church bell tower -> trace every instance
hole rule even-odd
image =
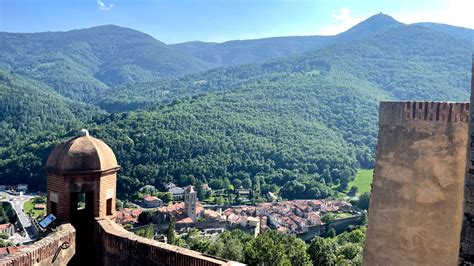
[[[197,197],[196,193],[191,185],[187,187],[185,191],[185,210],[187,215],[195,222],[197,218],[196,208],[197,204]]]

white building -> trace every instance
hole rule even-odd
[[[173,198],[174,201],[181,200],[184,198],[184,194],[185,190],[184,189],[180,187],[175,186],[168,189],[168,191],[172,194]]]

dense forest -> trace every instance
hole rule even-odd
[[[42,168],[50,151],[59,142],[74,136],[80,128],[87,127],[93,136],[104,139],[113,149],[123,169],[119,175],[119,196],[128,197],[144,185],[153,185],[162,190],[165,183],[171,181],[183,185],[207,182],[214,188],[225,188],[245,180],[258,193],[277,191],[286,198],[324,198],[345,187],[353,179],[357,168],[372,168],[376,143],[378,102],[382,100],[468,100],[472,46],[470,30],[438,25],[404,25],[385,15],[376,15],[344,33],[328,38],[310,38],[298,47],[292,46],[300,39],[291,37],[217,45],[219,49],[203,49],[209,44],[197,44],[201,49],[184,52],[177,45],[166,45],[145,34],[114,26],[108,26],[58,33],[19,34],[1,33],[0,62],[0,116],[0,183],[28,182],[32,189],[44,189],[45,177]],[[283,49],[270,55],[259,57],[247,52],[266,48]],[[231,60],[243,53],[252,64],[240,65]],[[215,50],[212,61],[205,56]],[[212,69],[216,64],[225,66]],[[332,40],[316,44],[323,39]]]

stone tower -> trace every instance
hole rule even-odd
[[[116,174],[120,167],[117,163],[115,155],[109,146],[102,141],[90,136],[87,130],[83,129],[78,136],[57,145],[48,158],[45,168],[47,175],[47,207],[48,213],[52,213],[61,221],[71,222],[74,226],[77,221],[90,220],[94,218],[111,218],[115,216],[116,193]]]
[[[468,263],[474,264],[474,111],[472,107],[470,113],[468,149],[467,173],[465,177],[464,198],[464,207],[463,224],[461,234],[460,261],[460,265],[468,265]],[[472,59],[471,96],[471,107],[474,102],[474,54]]]
[[[463,207],[463,197],[468,137],[469,103],[425,102],[382,102],[380,106],[379,121],[379,135],[369,211],[368,212],[368,227],[364,250],[364,265],[457,265],[459,258],[460,241]]]
[[[197,215],[196,211],[197,201],[197,197],[196,193],[193,188],[191,185],[187,187],[185,191],[185,210],[187,215],[194,221],[196,221]]]

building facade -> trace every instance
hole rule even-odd
[[[14,225],[9,223],[5,223],[7,224],[0,224],[0,233],[5,234],[6,234],[10,237],[14,234],[15,230]]]

